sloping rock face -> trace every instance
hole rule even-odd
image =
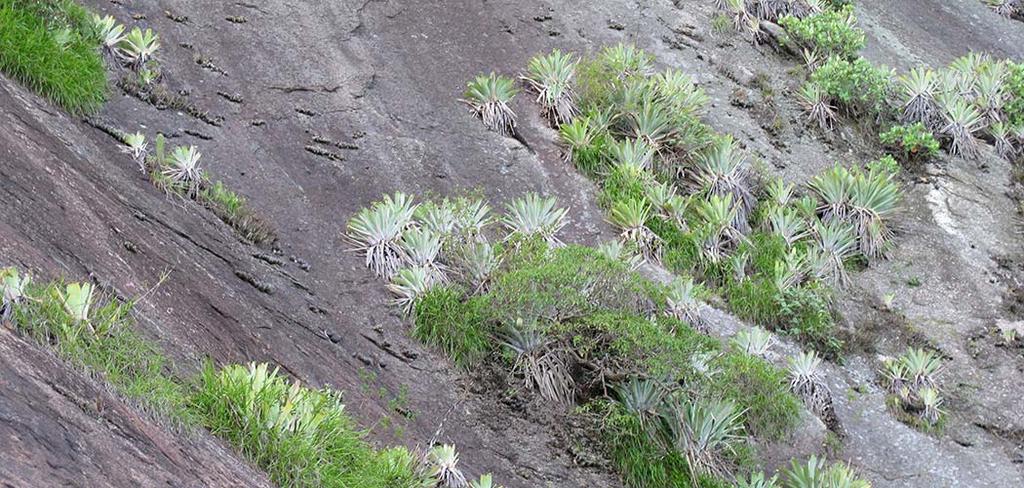
[[[755,157],[791,181],[802,181],[833,162],[877,157],[847,129],[830,142],[807,130],[790,92],[799,83],[786,71],[796,65],[766,47],[754,48],[732,33],[716,34],[710,28],[712,2],[651,0],[633,2],[453,1],[210,2],[195,0],[91,2],[92,8],[157,30],[166,84],[207,116],[160,109],[117,91],[95,120],[129,131],[166,132],[172,144],[197,144],[210,173],[241,193],[278,232],[278,242],[262,248],[243,243],[211,213],[191,202],[168,198],[152,186],[108,135],[54,108],[0,76],[0,262],[47,276],[89,277],[124,297],[140,295],[168,276],[138,307],[139,327],[174,359],[179,373],[188,376],[207,357],[219,362],[272,361],[305,383],[344,389],[349,410],[369,425],[388,415],[394,428],[373,428],[377,441],[422,446],[435,436],[458,445],[465,470],[474,475],[492,471],[505,486],[620,486],[615,475],[576,460],[561,433],[561,415],[532,413],[500,402],[441,357],[407,338],[407,325],[389,304],[386,291],[340,238],[349,215],[386,192],[440,195],[477,190],[497,203],[531,190],[555,195],[572,210],[566,241],[593,244],[612,235],[593,199],[594,186],[560,160],[554,137],[525,93],[516,99],[522,142],[487,133],[458,101],[466,81],[481,72],[518,73],[532,54],[556,48],[586,52],[617,41],[633,42],[655,54],[660,63],[692,73],[713,98],[709,123],[738,137]],[[1021,486],[1023,356],[970,335],[995,324],[1019,320],[1001,298],[1021,274],[1020,233],[1009,197],[1010,167],[989,156],[984,170],[971,162],[944,159],[909,182],[898,252],[892,259],[858,274],[855,286],[839,298],[847,328],[868,344],[829,372],[845,437],[835,456],[848,460],[878,487]],[[156,486],[261,486],[267,482],[227,449],[203,434],[175,435],[41,351],[6,332],[0,334],[0,414],[5,456],[0,478],[15,486]],[[871,0],[857,6],[870,36],[868,56],[895,66],[907,59],[938,65],[973,48],[1016,57],[1024,56],[1024,28],[999,18],[973,0],[894,2]],[[954,393],[947,432],[934,437],[892,419],[874,379],[879,354],[893,354],[922,337],[950,357],[942,388]],[[877,304],[898,287],[899,327]],[[761,72],[775,93],[758,88]],[[921,288],[900,285],[920,276]],[[723,328],[744,327],[726,316]]]

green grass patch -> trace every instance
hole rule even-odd
[[[213,211],[218,217],[246,239],[256,244],[275,241],[275,231],[253,211],[244,197],[229,189],[221,181],[211,183],[207,182],[198,195],[198,200]]]
[[[234,445],[240,452],[268,473],[272,481],[282,486],[367,487],[391,488],[415,486],[414,458],[404,447],[377,451],[365,441],[365,434],[345,412],[339,393],[326,389],[312,389],[288,381],[265,364],[231,365],[218,370],[208,364],[203,370],[196,395],[193,400],[205,426]]]
[[[103,60],[100,54],[98,40],[86,29],[89,13],[72,2],[18,1],[8,0],[0,3],[0,71],[72,113],[88,113],[97,110],[107,98],[107,81]]]
[[[138,335],[133,329],[132,302],[123,302],[116,299],[94,296],[92,306],[87,320],[76,320],[65,307],[66,285],[62,280],[43,285],[30,284],[25,291],[25,297],[13,307],[12,322],[19,331],[43,345],[51,346],[61,358],[96,373],[113,386],[118,393],[157,414],[183,424],[191,424],[191,415],[187,407],[187,392],[170,376],[167,360],[155,345]]]
[[[413,337],[425,344],[441,350],[458,365],[462,367],[469,367],[481,360],[491,348],[491,342],[485,318],[484,309],[487,305],[486,298],[476,297],[466,300],[464,291],[456,287],[435,287],[417,302],[415,310],[415,322],[412,332]]]

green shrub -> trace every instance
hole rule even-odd
[[[794,336],[803,343],[813,348],[826,357],[835,358],[841,351],[843,345],[840,339],[836,336],[835,321],[831,306],[831,292],[825,285],[815,284],[802,287],[793,288],[781,294],[778,300],[779,313],[784,333]]]
[[[415,322],[412,333],[416,339],[432,347],[440,349],[459,366],[468,367],[478,362],[490,349],[489,335],[481,308],[486,305],[486,301],[477,297],[464,300],[464,291],[455,287],[434,287],[423,296],[416,304]]]
[[[1018,63],[1008,62],[1010,68],[1008,77],[1005,84],[1006,92],[1009,96],[1004,109],[1011,125],[1018,126],[1024,126],[1024,62]]]
[[[733,401],[747,409],[744,415],[745,426],[753,434],[764,438],[775,439],[780,438],[790,431],[798,422],[803,403],[788,390],[786,373],[757,357],[740,352],[729,352],[718,359],[717,367],[721,372],[713,378],[709,390],[718,393],[725,399]]]
[[[812,15],[802,18],[787,16],[780,19],[779,23],[786,31],[789,37],[786,42],[795,43],[798,47],[812,51],[824,57],[836,56],[845,59],[853,59],[865,45],[865,35],[863,31],[855,27],[856,21],[852,6],[848,6],[832,11],[826,11],[816,15]]]
[[[892,175],[898,175],[901,170],[900,164],[890,155],[885,155],[877,160],[869,162],[866,166],[869,173]]]
[[[25,290],[25,298],[14,307],[11,321],[17,329],[43,345],[52,346],[59,355],[72,363],[98,373],[122,395],[139,402],[147,409],[181,423],[190,423],[190,416],[186,406],[186,396],[182,387],[169,376],[167,361],[157,347],[138,335],[132,328],[134,321],[131,315],[133,303],[99,297],[95,294],[89,294],[86,320],[78,320],[69,311],[65,304],[68,291],[64,282],[58,281],[48,284],[29,284]]]
[[[838,102],[849,112],[855,115],[862,114],[881,115],[887,112],[887,98],[892,86],[892,75],[889,70],[875,67],[863,58],[856,58],[852,62],[839,57],[831,57],[811,75],[811,80],[819,86],[833,99]]]
[[[620,165],[614,167],[603,181],[601,191],[598,198],[598,203],[603,207],[609,209],[617,202],[632,200],[646,201],[645,188],[654,183],[654,178],[650,173],[625,165]]]
[[[214,434],[226,439],[255,464],[265,470],[274,483],[282,486],[365,487],[387,488],[413,485],[415,460],[409,452],[401,447],[377,452],[364,439],[364,435],[346,413],[339,394],[326,388],[317,390],[300,386],[298,382],[290,383],[266,364],[253,364],[248,366],[230,365],[218,371],[209,363],[202,372],[197,392],[193,400],[205,426]]]
[[[880,141],[887,146],[899,151],[902,161],[916,161],[926,159],[938,155],[940,144],[930,131],[921,122],[910,125],[898,125],[880,134]]]
[[[106,97],[107,85],[106,75],[97,40],[82,28],[84,11],[72,2],[44,2],[10,1],[0,4],[0,71],[72,113],[87,113],[99,109]]]
[[[628,312],[652,309],[657,304],[649,298],[655,291],[649,282],[628,271],[623,263],[609,259],[597,250],[581,246],[571,245],[541,252],[531,251],[527,257],[513,253],[506,262],[505,272],[496,277],[486,297],[487,302],[486,311],[494,321],[507,325],[513,324],[520,317],[526,322],[547,323],[585,316],[603,310],[612,310]]]
[[[620,403],[612,401],[595,401],[583,408],[600,419],[598,428],[605,444],[609,457],[621,475],[624,484],[631,488],[666,487],[692,487],[686,462],[677,452],[665,453],[657,435],[635,415],[628,412]]]

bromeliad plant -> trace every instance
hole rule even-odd
[[[836,121],[836,109],[830,99],[828,94],[817,84],[812,82],[808,82],[803,85],[798,93],[798,101],[806,114],[809,122],[815,122],[823,131],[830,132]]]
[[[696,480],[705,475],[720,477],[728,477],[728,466],[727,455],[735,452],[736,447],[742,440],[744,412],[738,409],[731,402],[712,402],[708,403],[692,402],[675,406],[666,418],[669,429],[669,444],[682,456],[686,459],[691,479]]]
[[[568,223],[566,216],[569,209],[557,208],[557,199],[553,197],[544,198],[534,193],[528,193],[524,196],[514,200],[506,206],[506,215],[502,218],[502,222],[510,231],[509,238],[539,236],[551,245],[558,246],[562,244],[556,234]]]
[[[685,278],[678,278],[670,284],[667,290],[666,301],[667,305],[666,314],[691,326],[694,330],[706,334],[710,333],[709,323],[703,312],[704,305],[700,299],[701,289],[690,276]]]
[[[144,31],[137,27],[135,27],[117,43],[118,54],[130,65],[136,68],[140,68],[146,64],[160,48],[159,36],[148,28]]]
[[[528,73],[521,77],[537,94],[536,102],[540,104],[544,115],[552,125],[557,126],[571,122],[579,112],[576,96],[572,83],[577,62],[572,55],[556,49],[547,55],[538,55],[531,59],[528,65]]]
[[[790,358],[789,362],[790,388],[793,393],[802,399],[810,410],[819,415],[825,414],[831,407],[831,392],[824,380],[824,376],[820,369],[821,360],[814,351],[809,351]]]
[[[710,195],[722,197],[729,196],[735,212],[731,223],[732,227],[744,233],[749,230],[748,219],[755,203],[755,199],[751,187],[751,180],[752,176],[744,156],[736,146],[734,139],[730,136],[725,136],[719,140],[698,157],[697,181],[702,189]]]
[[[407,195],[398,192],[362,210],[349,221],[346,236],[357,247],[353,249],[365,256],[365,265],[375,273],[378,277],[388,279],[398,271],[407,258],[406,254],[401,244],[402,235],[412,224],[413,215],[417,207]]]
[[[949,152],[954,155],[969,158],[976,158],[979,153],[979,143],[975,134],[983,128],[984,119],[980,111],[972,104],[958,96],[941,96],[939,102],[945,122],[940,131],[949,142]]]
[[[748,354],[761,357],[766,357],[767,352],[775,341],[774,336],[762,327],[753,327],[752,328],[739,331],[732,340],[732,343],[738,348]]]
[[[661,238],[646,226],[647,221],[650,217],[650,208],[642,199],[628,199],[615,202],[609,214],[609,221],[620,230],[619,240],[636,250],[648,261],[657,262],[661,261],[663,243]]]
[[[10,319],[14,309],[25,295],[25,289],[31,281],[30,275],[21,276],[17,268],[13,267],[0,268],[0,322],[4,322]]]
[[[486,128],[506,136],[515,136],[516,117],[514,112],[509,105],[517,93],[514,81],[507,77],[493,73],[477,76],[473,81],[469,82],[463,100],[483,122]]]
[[[437,283],[432,272],[423,267],[412,267],[399,270],[392,278],[387,287],[395,297],[394,302],[407,316],[413,313],[419,300]]]
[[[199,193],[204,182],[204,176],[199,164],[202,155],[195,146],[178,146],[171,153],[165,164],[160,170],[162,175],[166,180],[170,188],[179,191],[188,198],[195,198]]]
[[[124,34],[125,29],[124,25],[118,24],[112,15],[102,16],[95,14],[93,16],[93,27],[94,31],[105,51],[112,54],[116,54],[117,50],[117,46],[121,44],[125,37]]]
[[[515,355],[514,363],[510,375],[520,377],[527,388],[534,389],[546,400],[563,405],[571,404],[574,396],[574,381],[560,352],[536,325],[526,323],[521,319],[517,319],[516,324],[507,328],[500,338],[502,344]]]
[[[465,476],[458,467],[458,454],[454,445],[445,444],[433,447],[427,454],[426,459],[427,463],[433,467],[431,477],[437,481],[437,488],[464,488],[468,486]]]

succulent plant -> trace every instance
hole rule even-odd
[[[482,120],[486,128],[506,136],[515,136],[516,117],[514,112],[509,105],[517,93],[513,79],[493,73],[477,76],[474,80],[468,83],[463,102],[470,106],[471,110]]]
[[[507,205],[507,211],[501,222],[510,230],[510,237],[517,236],[539,236],[552,245],[561,245],[561,241],[557,238],[557,234],[567,223],[567,209],[557,207],[557,199],[553,197],[544,198],[534,193],[528,193],[522,197],[514,200]]]
[[[556,49],[549,54],[536,56],[529,61],[527,74],[522,77],[537,94],[536,100],[542,107],[543,113],[554,126],[571,122],[578,113],[576,95],[571,84],[574,76],[577,62],[572,55]]]

